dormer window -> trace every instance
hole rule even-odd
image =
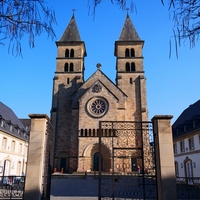
[[[4,127],[4,121],[1,117],[0,120],[0,127]]]
[[[7,125],[9,125],[9,129],[12,133],[13,129],[13,125],[11,123]]]

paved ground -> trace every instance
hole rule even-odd
[[[51,200],[98,200],[98,180],[93,177],[90,177],[86,179],[82,178],[60,178],[56,177],[58,178],[52,178],[51,183]]]

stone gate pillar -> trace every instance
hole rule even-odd
[[[25,185],[24,200],[39,200],[43,199],[48,200],[50,199],[50,195],[51,167],[53,165],[54,147],[54,130],[47,115],[43,114],[32,114],[28,116],[31,118],[31,124],[29,144],[28,157]]]
[[[152,118],[152,119],[155,137],[155,147],[156,161],[155,159],[156,165],[157,184],[158,188],[158,200],[177,200],[176,181],[175,173],[174,160],[173,146],[172,133],[171,120],[173,116],[169,115],[157,115]]]

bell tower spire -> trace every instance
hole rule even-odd
[[[62,146],[66,147],[66,152],[69,152],[70,147],[70,143],[72,135],[71,126],[71,121],[73,114],[71,96],[84,82],[84,59],[87,55],[84,41],[82,41],[79,33],[75,18],[74,13],[73,13],[71,18],[59,41],[56,42],[57,48],[56,68],[55,75],[53,81],[53,92],[52,101],[51,118],[52,124],[55,128],[55,154],[59,157],[65,157],[65,161],[62,162],[67,164],[67,155],[62,155],[62,148],[58,145],[62,143]],[[56,163],[57,167],[61,164]],[[59,128],[57,127],[68,127],[66,128]]]
[[[120,35],[119,40],[115,42],[115,51],[114,53],[116,57],[116,70],[117,68],[116,80],[117,86],[128,95],[127,105],[130,109],[134,108],[135,112],[126,117],[132,119],[131,115],[134,116],[134,121],[143,121],[148,120],[147,106],[146,99],[146,80],[144,75],[143,62],[142,50],[144,43],[140,38],[130,18],[128,12]]]

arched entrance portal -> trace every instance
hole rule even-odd
[[[83,171],[83,172],[89,169],[93,171],[99,171],[99,144],[96,142],[88,145],[85,149],[83,153],[83,157],[80,157],[79,160],[79,166],[77,171]],[[101,156],[101,170],[105,172],[109,172],[111,169],[111,158],[110,149],[104,144],[102,144],[101,151],[102,149]]]

